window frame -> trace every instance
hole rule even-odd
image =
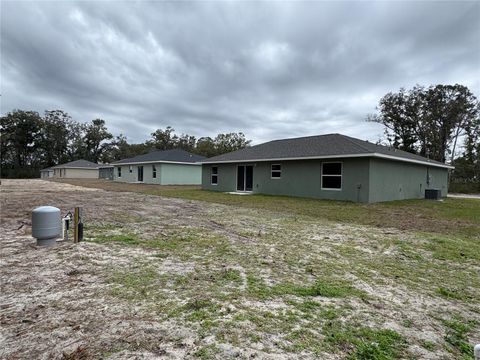
[[[119,166],[117,168],[117,176],[118,178],[122,178],[122,168],[123,167]]]
[[[218,184],[218,166],[212,166],[210,169],[210,181],[211,179],[210,185],[215,186],[219,185]],[[213,180],[214,176],[216,178],[216,182],[214,184]],[[216,173],[213,172],[213,169],[216,169]]]
[[[155,178],[156,180],[157,176],[157,170],[155,164],[152,164],[152,178]]]
[[[342,191],[343,189],[343,162],[339,161],[330,161],[328,162],[322,162],[321,165],[321,176],[320,180],[321,190],[334,191]],[[340,177],[340,188],[331,188],[323,187],[323,178],[325,177]],[[340,164],[340,173],[339,175],[335,174],[336,175],[330,174],[325,175],[324,176],[323,171],[324,164]]]
[[[272,162],[270,171],[271,175],[271,179],[277,180],[282,178],[282,164],[280,163],[273,163]],[[280,168],[280,170],[273,170],[273,166],[279,166]],[[274,171],[275,173],[279,173],[280,176],[276,177],[273,176]]]
[[[131,165],[129,165],[129,173],[133,173],[133,166]]]

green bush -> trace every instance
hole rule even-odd
[[[480,182],[469,182],[463,183],[457,182],[459,183],[451,183],[449,186],[449,192],[453,193],[457,193],[474,194],[474,193],[479,194],[480,192]]]

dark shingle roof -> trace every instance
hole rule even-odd
[[[52,167],[52,169],[57,168],[79,168],[92,169],[96,169],[100,166],[97,164],[86,160],[80,159],[82,160],[77,160],[63,164],[62,164]]]
[[[123,164],[138,163],[159,162],[163,161],[168,162],[196,163],[206,158],[199,155],[192,154],[186,151],[179,149],[172,149],[174,150],[155,151],[142,155],[137,156],[132,158],[124,159],[118,161],[111,164]]]
[[[398,160],[427,162],[433,165],[440,165],[445,166],[445,164],[403,151],[389,147],[375,144],[362,140],[339,134],[328,134],[324,135],[276,140],[210,158],[202,162],[205,163],[274,160],[283,159],[312,158],[317,158],[339,156],[372,156],[375,154],[382,156],[398,158]]]
[[[39,171],[53,171],[53,167],[49,167],[47,168],[42,169]]]

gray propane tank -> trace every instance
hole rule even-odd
[[[60,209],[50,206],[40,206],[42,207],[35,208],[32,213],[32,236],[37,239],[37,246],[51,246],[56,244],[56,239],[60,236],[62,229]]]

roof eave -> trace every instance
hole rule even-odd
[[[67,166],[63,166],[59,165],[61,166],[56,166],[51,169],[74,169],[91,170],[97,170],[100,168],[98,167],[83,167]]]
[[[145,164],[149,164],[156,163],[154,164],[165,163],[173,164],[192,165],[201,165],[201,162],[189,162],[171,161],[161,160],[158,160],[154,161],[148,161],[132,162],[112,163],[112,166],[131,165]]]
[[[279,161],[308,160],[328,159],[349,158],[355,158],[368,157],[381,158],[395,161],[399,161],[413,163],[437,167],[450,169],[454,169],[455,167],[450,165],[433,162],[426,161],[413,159],[403,158],[396,156],[378,153],[365,153],[363,154],[348,154],[320,156],[298,157],[275,158],[257,159],[233,160],[207,161],[202,161],[198,163],[203,164],[211,164],[234,163],[256,162]]]

